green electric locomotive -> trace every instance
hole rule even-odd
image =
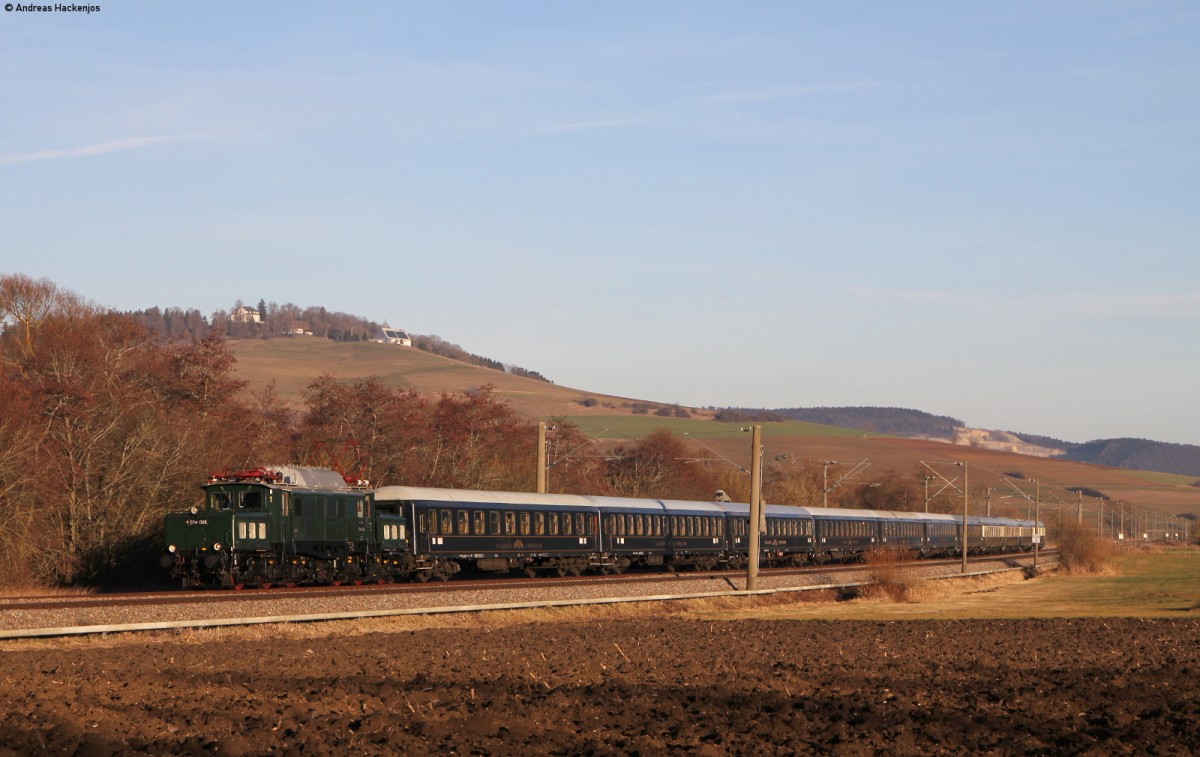
[[[404,516],[398,512],[377,512],[372,491],[326,468],[273,466],[214,472],[204,486],[204,503],[181,513],[165,516],[166,553],[162,562],[185,586],[236,587],[373,581],[408,575],[417,567],[408,547],[409,533]]]

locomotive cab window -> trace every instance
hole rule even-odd
[[[211,494],[210,503],[210,509],[215,510],[228,510],[232,508],[232,501],[230,495],[224,492],[215,492]]]
[[[248,510],[262,510],[262,492],[255,490],[241,492],[239,505],[239,509]]]

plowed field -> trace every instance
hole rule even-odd
[[[1200,752],[1200,623],[1192,621],[1086,620],[941,622],[718,622],[655,618],[469,629],[461,628],[310,638],[268,632],[246,637],[224,632],[138,641],[26,644],[0,651],[0,753],[129,754],[789,754],[1179,754]]]

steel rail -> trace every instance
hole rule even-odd
[[[564,599],[509,603],[305,614],[101,625],[0,630],[0,640],[78,636],[117,633],[258,625],[281,623],[294,623],[406,616],[598,605],[658,601],[672,601],[707,598],[756,596],[826,590],[841,590],[868,585],[868,580],[808,586],[710,592],[587,599]],[[1027,570],[1030,565],[964,573],[955,573],[928,577],[923,580],[937,580],[972,577]]]

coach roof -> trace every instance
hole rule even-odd
[[[519,492],[481,491],[422,487],[398,486],[385,486],[375,490],[376,501],[411,501],[483,505],[524,505],[596,507],[587,498],[575,495],[563,494],[543,494]]]

